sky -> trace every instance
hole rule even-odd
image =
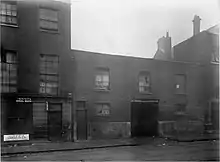
[[[108,54],[132,56],[138,57],[151,58],[153,57],[157,49],[157,42],[160,37],[165,36],[167,31],[168,31],[172,39],[172,46],[173,46],[187,39],[192,36],[193,29],[192,22],[194,15],[199,15],[201,19],[201,31],[209,28],[219,23],[220,8],[220,4],[219,0],[71,0],[71,48],[74,49]]]

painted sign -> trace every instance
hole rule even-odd
[[[16,102],[32,102],[31,99],[32,98],[18,98],[17,97]]]
[[[29,134],[15,134],[13,135],[4,135],[4,141],[18,141],[25,140],[29,140]]]

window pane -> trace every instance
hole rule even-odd
[[[58,81],[58,76],[47,75],[46,78],[48,81]]]
[[[4,84],[2,86],[2,92],[9,92],[9,86]]]
[[[57,30],[58,28],[58,26],[56,22],[44,21],[46,20],[40,20],[40,27],[44,29],[50,29]]]
[[[7,10],[11,10],[12,8],[13,7],[9,4],[6,5]]]
[[[45,87],[46,83],[45,85],[45,82],[40,82],[40,87]]]
[[[101,82],[102,81],[102,77],[100,75],[96,75],[96,80],[97,82]]]
[[[57,83],[53,83],[49,82],[51,83],[46,83],[46,87],[50,87],[48,88],[53,87],[58,87],[58,84]]]
[[[6,54],[6,62],[9,63],[16,63],[16,53],[8,52]]]
[[[12,14],[11,10],[7,10],[6,13],[6,15],[11,16]]]
[[[12,11],[12,16],[16,16],[17,15],[17,11]]]
[[[15,64],[10,64],[10,70],[12,71],[16,71],[17,69],[17,65]]]
[[[139,86],[144,86],[144,83],[143,82],[139,82]]]
[[[0,3],[1,9],[6,9],[6,4],[2,2]]]
[[[104,83],[105,82],[109,82],[109,76],[108,75],[104,75],[103,78]]]
[[[57,93],[57,88],[47,87],[46,88],[46,93],[53,95],[56,95]]]
[[[10,86],[9,89],[10,92],[17,92],[17,88],[14,86]]]
[[[40,87],[39,93],[45,93],[46,92],[44,87]]]
[[[1,14],[4,15],[6,15],[6,10],[1,10]]]
[[[16,17],[12,17],[12,22],[13,24],[17,24],[17,18]]]
[[[57,70],[58,72],[57,68],[47,68],[46,71],[47,74],[58,74],[58,73]]]
[[[6,20],[6,16],[1,16],[1,22],[4,22],[5,24]]]
[[[40,9],[40,18],[43,19],[47,20],[56,21],[58,20],[58,15],[57,11],[52,10],[48,9]]]
[[[9,83],[12,84],[17,84],[17,78],[10,78],[10,79]]]
[[[17,6],[15,5],[11,5],[11,9],[15,11],[17,10]]]
[[[17,76],[17,71],[10,71],[10,78],[13,78],[11,77],[16,78]]]
[[[108,87],[109,83],[110,82],[102,82],[102,83],[104,87]]]

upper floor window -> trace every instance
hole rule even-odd
[[[44,8],[40,8],[40,28],[44,30],[57,31],[58,31],[58,11],[52,9]]]
[[[215,48],[211,56],[213,56],[211,58],[211,62],[214,63],[218,63],[219,65],[219,50],[216,48]]]
[[[140,72],[139,77],[139,81],[138,79],[139,83],[138,86],[139,84],[139,92],[142,93],[151,93],[151,82],[150,73],[148,72]]]
[[[8,50],[4,50],[4,52],[1,52],[1,58],[0,56],[1,62],[1,67],[0,65],[1,71],[1,87],[1,92],[17,92],[17,55],[16,51]]]
[[[182,74],[178,74],[176,75],[175,76],[175,93],[178,94],[186,94],[186,75]]]
[[[13,25],[17,25],[17,6],[15,2],[13,1],[1,1],[0,6],[0,20],[1,24]]]
[[[57,95],[58,93],[58,77],[59,79],[58,70],[58,65],[59,63],[58,56],[54,55],[49,55],[41,54],[40,57],[40,86],[39,93],[54,95]]]
[[[98,68],[95,76],[95,88],[98,89],[105,90],[109,90],[110,88],[109,72],[109,69],[105,68]]]

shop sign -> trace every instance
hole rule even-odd
[[[13,135],[4,135],[4,141],[18,141],[25,140],[29,140],[29,134],[15,134]]]
[[[16,102],[32,102],[31,99],[32,98],[18,98],[17,97]]]

